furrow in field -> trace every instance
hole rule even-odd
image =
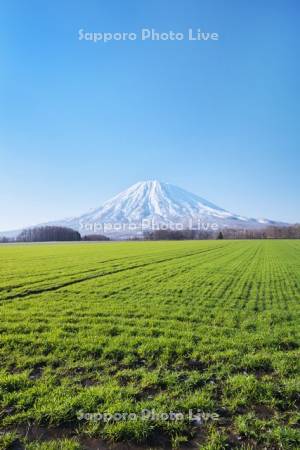
[[[17,292],[12,294],[4,295],[1,299],[8,300],[12,300],[12,299],[25,297],[33,295],[38,295],[42,293],[47,292],[56,291],[62,288],[76,284],[81,283],[98,278],[118,273],[146,267],[155,264],[159,264],[193,256],[196,254],[203,254],[216,251],[220,247],[215,247],[202,250],[186,253],[172,257],[165,258],[152,260],[149,262],[143,262],[127,266],[105,271],[98,272],[95,274],[90,274],[84,277],[76,278],[71,280],[67,280],[57,284],[39,288],[40,289],[28,289],[22,292]],[[222,244],[224,245],[219,245],[222,247],[227,244]],[[145,257],[142,259],[145,260]]]

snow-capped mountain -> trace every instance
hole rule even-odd
[[[260,228],[279,223],[266,219],[254,219],[241,216],[230,212],[202,198],[183,189],[168,183],[153,180],[140,182],[135,184],[106,202],[100,207],[80,216],[51,222],[42,225],[51,225],[66,226],[77,230],[83,235],[96,233],[103,234],[117,238],[124,238],[142,233],[151,230],[161,228],[178,229],[217,230],[225,227],[236,228]],[[0,234],[14,237],[21,230]]]
[[[136,183],[106,202],[100,207],[80,216],[60,221],[50,222],[53,224],[71,227],[78,230],[83,234],[97,233],[116,234],[120,236],[126,236],[161,227],[176,229],[186,228],[205,229],[218,229],[226,227],[243,228],[258,228],[276,223],[267,219],[255,220],[229,212],[210,202],[177,186],[155,180]]]

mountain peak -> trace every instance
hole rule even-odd
[[[140,181],[137,183],[135,184],[161,184],[163,183],[159,180],[155,179],[150,179],[152,180],[146,180]]]
[[[104,203],[102,207],[96,209],[90,213],[83,216],[88,222],[93,221],[97,221],[109,223],[139,223],[145,220],[149,220],[154,221],[160,224],[177,223],[186,223],[189,221],[202,219],[218,221],[227,218],[235,217],[235,215],[200,197],[174,185],[156,180],[147,180],[138,182]]]
[[[216,205],[201,197],[172,184],[153,179],[138,182],[128,188],[106,202],[101,206],[78,217],[48,223],[43,225],[52,225],[67,226],[86,234],[101,232],[116,237],[127,237],[136,234],[137,230],[144,231],[143,225],[146,221],[156,228],[162,226],[169,228],[180,225],[184,228],[189,228],[195,224],[204,224],[208,227],[216,226],[220,228],[228,227],[233,228],[258,228],[276,223],[266,219],[250,219],[230,212]]]
[[[139,186],[145,186],[154,187],[169,184],[167,183],[161,182],[163,181],[152,179],[154,180],[146,180],[140,181],[131,186],[131,188]]]

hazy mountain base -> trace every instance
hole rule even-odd
[[[102,206],[80,216],[49,222],[41,225],[59,226],[68,227],[80,232],[82,236],[88,234],[104,234],[113,239],[126,239],[142,236],[144,232],[154,231],[158,229],[170,229],[174,230],[191,229],[199,231],[217,231],[225,228],[256,229],[272,225],[285,225],[285,224],[266,219],[258,219],[248,218],[228,211],[200,197],[174,185],[153,180],[137,183],[106,202]],[[0,236],[16,237],[21,230],[2,232]]]

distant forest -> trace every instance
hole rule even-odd
[[[0,238],[0,243],[19,242],[35,242],[76,241],[106,241],[110,239],[105,236],[97,234],[93,235],[81,236],[79,232],[67,227],[51,226],[42,226],[38,227],[25,229],[14,239],[9,238],[5,237]]]
[[[271,226],[261,229],[254,230],[242,229],[232,229],[226,228],[216,232],[212,231],[182,230],[183,231],[167,230],[158,230],[145,232],[142,238],[136,237],[128,240],[198,240],[221,239],[300,239],[300,224],[289,226]],[[16,238],[0,237],[0,243],[21,242],[34,242],[69,241],[110,241],[109,237],[99,234],[94,234],[81,236],[79,232],[67,227],[49,226],[39,227],[24,229]]]
[[[297,224],[292,226],[284,226],[280,227],[276,226],[271,226],[261,229],[252,230],[246,229],[233,229],[225,228],[218,232],[210,231],[184,230],[180,231],[170,230],[157,230],[144,233],[144,240],[195,240],[218,239],[300,239],[300,225]]]

